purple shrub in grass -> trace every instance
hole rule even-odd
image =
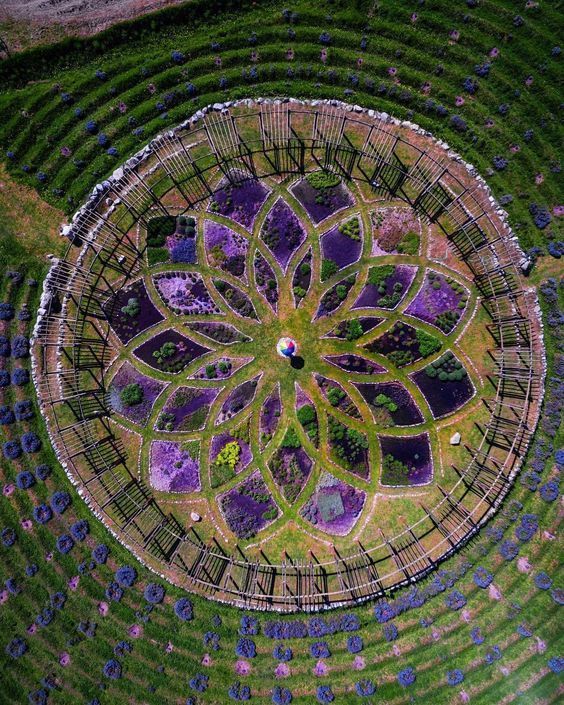
[[[507,561],[511,561],[518,555],[519,551],[519,547],[513,542],[509,540],[505,540],[500,546],[498,550],[501,556]]]
[[[29,400],[18,400],[14,405],[14,414],[17,421],[27,421],[33,418],[34,414],[33,403]]]
[[[189,680],[189,687],[197,692],[203,693],[207,690],[208,686],[209,676],[199,673]]]
[[[394,623],[384,625],[383,630],[384,638],[389,642],[396,640],[398,636],[398,629]]]
[[[272,703],[275,705],[289,705],[292,701],[292,695],[291,691],[287,688],[279,686],[275,686],[272,691]]]
[[[2,543],[5,547],[9,547],[13,546],[16,540],[16,534],[13,528],[9,527],[5,527],[0,534],[0,539]]]
[[[19,441],[15,440],[11,440],[4,443],[2,447],[4,457],[9,460],[15,460],[19,458],[22,454],[22,448]]]
[[[39,627],[44,628],[48,626],[52,621],[55,615],[54,611],[49,608],[45,608],[36,616],[35,622]]]
[[[19,585],[14,578],[8,578],[5,582],[5,587],[8,592],[13,595],[17,595],[17,594],[21,593],[22,589]]]
[[[542,499],[547,502],[552,502],[556,500],[560,494],[560,490],[558,482],[554,480],[550,480],[539,488],[539,493]]]
[[[552,672],[556,674],[560,674],[564,669],[564,657],[557,656],[559,657],[553,657],[548,660],[547,664],[549,668]]]
[[[33,516],[36,522],[40,524],[46,524],[52,518],[53,514],[50,506],[43,503],[33,508]]]
[[[66,554],[70,552],[74,546],[74,541],[72,537],[68,534],[63,534],[57,539],[56,546],[58,551],[62,554]]]
[[[123,657],[128,654],[132,652],[132,645],[128,642],[124,640],[118,642],[114,648],[114,654],[119,657]]]
[[[450,610],[456,611],[460,609],[466,605],[466,599],[458,590],[454,590],[445,596],[445,604]]]
[[[165,589],[162,585],[154,583],[149,583],[145,588],[144,593],[144,597],[149,603],[154,604],[158,604],[162,602],[164,598],[165,594]]]
[[[13,319],[14,315],[14,308],[12,304],[4,302],[0,302],[0,321],[8,321]]]
[[[463,682],[464,678],[463,672],[459,669],[455,669],[447,671],[446,678],[447,684],[451,686],[455,686]]]
[[[70,505],[71,501],[70,495],[64,491],[57,491],[50,497],[50,505],[54,512],[59,515],[63,514]]]
[[[330,657],[331,653],[327,642],[324,641],[314,642],[314,643],[310,645],[310,654],[314,659],[326,658]]]
[[[228,694],[231,699],[237,701],[246,701],[250,700],[251,696],[251,692],[249,686],[245,685],[241,685],[240,681],[237,681],[231,685],[228,690]]]
[[[24,452],[28,454],[32,454],[38,452],[41,448],[42,443],[39,437],[35,433],[30,431],[22,435],[21,440],[21,446]]]
[[[10,425],[14,423],[15,417],[13,411],[7,405],[2,405],[0,408],[0,425]]]
[[[355,635],[347,638],[347,649],[349,653],[353,654],[361,652],[363,648],[363,642],[362,637],[358,636],[359,635]]]
[[[355,683],[355,690],[357,694],[361,697],[369,697],[375,694],[376,690],[376,686],[372,680],[368,679],[363,679]]]
[[[0,388],[5,388],[9,386],[10,384],[10,376],[8,371],[6,370],[0,370]]]
[[[0,335],[0,358],[6,358],[10,357],[11,353],[11,349],[10,340],[6,336]]]
[[[237,643],[235,649],[236,655],[242,658],[254,658],[256,655],[256,646],[254,641],[248,638],[240,638]]]
[[[203,643],[205,647],[210,649],[214,651],[218,651],[220,647],[220,636],[216,632],[208,631],[204,633],[203,639]]]
[[[546,572],[542,571],[535,575],[534,579],[534,583],[537,588],[543,590],[548,590],[552,586],[553,582]]]
[[[126,565],[120,567],[115,573],[115,579],[118,584],[123,587],[132,587],[137,579],[137,573],[135,569],[131,566]]]
[[[519,635],[524,638],[529,638],[531,637],[533,633],[531,629],[527,627],[524,623],[520,623],[522,624],[519,624],[516,630]]]
[[[501,658],[502,654],[500,647],[495,644],[492,648],[487,651],[484,657],[484,660],[487,665],[490,665]]]
[[[96,564],[101,565],[105,564],[109,555],[109,548],[104,544],[98,544],[92,551],[92,558]]]
[[[174,607],[174,611],[177,617],[182,621],[191,621],[193,618],[193,605],[191,601],[187,598],[181,598],[176,601]]]
[[[40,689],[36,690],[28,693],[28,702],[32,705],[47,705],[49,691],[44,688]]]
[[[32,487],[36,482],[35,476],[31,472],[26,470],[19,473],[16,477],[16,485],[19,489],[26,490]]]
[[[293,657],[293,653],[291,647],[286,647],[282,644],[277,644],[273,651],[273,657],[278,660],[282,662],[289,662]]]
[[[325,705],[334,701],[335,697],[330,686],[326,685],[322,685],[317,687],[316,695],[318,702]]]
[[[256,636],[259,632],[259,622],[257,618],[253,616],[248,615],[244,615],[241,619],[240,623],[239,634],[246,636]]]
[[[398,683],[403,687],[407,687],[413,684],[416,679],[416,675],[414,669],[410,667],[400,670],[397,676]]]
[[[87,521],[83,519],[76,522],[70,527],[70,532],[74,540],[81,542],[85,540],[90,530],[89,525]]]
[[[28,650],[28,646],[24,639],[20,637],[16,637],[7,644],[5,650],[6,654],[13,659],[17,659],[23,656]]]
[[[474,627],[471,631],[470,635],[472,640],[475,645],[479,645],[483,643],[485,639],[482,635],[479,627]]]
[[[50,596],[50,603],[52,608],[59,610],[63,609],[67,598],[65,593],[59,591],[55,593]]]
[[[103,675],[107,678],[114,680],[120,679],[122,675],[122,667],[120,662],[116,659],[112,658],[106,662],[103,668]]]
[[[49,466],[45,464],[41,464],[35,468],[35,475],[37,480],[44,481],[51,475],[51,470]]]
[[[392,605],[385,601],[382,601],[375,605],[374,610],[374,616],[379,623],[385,623],[389,621],[395,617],[396,613]]]
[[[484,589],[488,587],[493,580],[493,575],[486,570],[486,569],[482,567],[478,567],[473,575],[473,580],[475,584],[479,587]]]
[[[117,582],[111,581],[105,591],[106,598],[112,601],[116,602],[120,602],[124,594],[124,590],[119,586]]]

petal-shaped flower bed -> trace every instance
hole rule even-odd
[[[201,486],[200,482],[199,441],[178,442],[154,440],[151,444],[150,449],[149,472],[149,482],[154,489],[165,492],[192,492],[200,490]]]
[[[349,318],[339,323],[324,336],[326,338],[332,338],[345,339],[351,341],[357,339],[377,326],[384,320],[383,318],[368,316],[354,318]]]
[[[249,243],[246,238],[224,225],[207,219],[204,225],[204,240],[207,260],[210,266],[222,269],[236,277],[243,278],[246,282],[246,256],[248,251]]]
[[[252,379],[244,382],[232,390],[223,403],[215,423],[217,425],[233,417],[245,409],[253,400],[255,396],[259,379],[262,375],[258,375]]]
[[[211,297],[204,281],[200,274],[196,272],[164,272],[153,277],[153,281],[158,292],[166,306],[170,308],[175,314],[188,315],[205,315],[222,313],[221,309],[217,306]]]
[[[296,382],[296,401],[295,405],[297,418],[304,431],[314,446],[318,447],[319,441],[319,434],[318,417],[316,409],[310,398]]]
[[[313,222],[317,224],[329,216],[334,214],[338,211],[354,204],[354,200],[347,188],[343,185],[339,176],[333,173],[317,171],[307,175],[291,188],[292,193],[306,211]]]
[[[112,410],[119,413],[132,422],[141,425],[145,425],[151,413],[155,401],[168,384],[146,376],[126,361],[116,373],[109,387],[109,399]]]
[[[330,355],[323,357],[327,362],[345,371],[358,374],[370,375],[375,374],[385,373],[386,369],[380,365],[359,355],[351,354],[341,354],[339,355]]]
[[[368,479],[370,474],[368,447],[368,440],[366,435],[342,423],[332,415],[328,414],[328,432],[329,454],[331,459],[336,463],[348,471],[364,479]]]
[[[249,465],[253,458],[250,446],[249,432],[249,422],[247,421],[235,430],[226,432],[213,436],[210,446],[210,483],[212,488],[218,487],[231,479]]]
[[[343,303],[347,297],[351,288],[355,285],[357,274],[352,274],[339,282],[325,292],[321,298],[319,306],[314,318],[320,318],[328,315],[337,310]]]
[[[417,436],[401,437],[392,437],[378,436],[382,455],[382,466],[381,483],[388,486],[411,486],[428,484],[433,478],[433,464],[429,437],[426,432]]]
[[[474,387],[468,376],[466,369],[450,350],[418,372],[411,375],[413,379],[428,403],[434,418],[439,418],[455,411],[471,399],[475,392]]]
[[[268,445],[278,426],[282,409],[279,384],[276,384],[274,389],[264,402],[260,411],[259,427],[260,439],[261,450]]]
[[[321,268],[321,279],[325,280],[334,273],[355,262],[359,259],[362,249],[362,231],[360,219],[355,216],[349,220],[337,225],[321,236],[320,245],[323,258]]]
[[[447,334],[451,332],[457,324],[467,305],[469,293],[465,287],[454,279],[438,273],[433,270],[428,270],[421,288],[415,297],[410,303],[405,312],[423,321],[435,326]]]
[[[277,307],[279,295],[277,279],[271,266],[264,256],[256,249],[254,260],[254,266],[255,282],[258,290],[275,312],[277,311]]]
[[[319,480],[314,493],[303,507],[300,513],[305,519],[325,533],[343,536],[348,534],[358,519],[365,501],[366,493],[351,486],[327,472],[323,472]]]
[[[421,224],[415,212],[408,208],[387,208],[376,211],[371,214],[373,229],[373,236],[372,255],[401,254],[415,255],[419,253],[420,243]]]
[[[183,335],[174,329],[169,329],[154,336],[134,350],[134,355],[146,364],[157,370],[170,373],[178,373],[193,361],[210,351],[210,349],[197,343]]]
[[[331,406],[354,418],[360,419],[361,415],[357,407],[339,383],[335,381],[318,374],[313,375],[323,395],[329,402]]]
[[[423,417],[416,403],[407,389],[399,382],[370,383],[353,383],[368,404],[376,425],[380,427],[399,426],[412,426],[423,422]]]
[[[268,214],[261,230],[261,238],[284,272],[286,271],[289,261],[294,253],[306,239],[306,233],[303,226],[297,216],[283,199],[279,198]]]
[[[404,366],[426,357],[440,350],[442,343],[433,336],[421,330],[415,328],[401,321],[397,321],[391,328],[373,341],[362,346],[371,353],[378,353],[385,356],[398,367]]]
[[[214,285],[222,297],[229,308],[238,315],[245,318],[257,319],[257,314],[249,296],[237,287],[224,280],[214,279],[213,281]]]
[[[151,300],[143,280],[139,280],[121,289],[102,306],[108,321],[122,343],[126,344],[134,337],[164,319],[164,316],[160,313]]]
[[[235,358],[222,357],[214,361],[201,367],[194,374],[189,375],[188,379],[215,379],[222,380],[230,377],[242,367],[252,361],[253,357]]]
[[[353,309],[366,308],[379,308],[392,309],[396,308],[406,294],[415,276],[417,268],[412,266],[404,265],[384,265],[369,268],[367,281],[358,298],[352,307]]]
[[[226,177],[221,181],[210,202],[209,211],[228,217],[251,230],[258,211],[268,196],[269,191],[262,182],[256,180],[241,172],[236,172],[231,174],[232,184]]]
[[[185,324],[187,328],[218,343],[225,345],[230,345],[235,343],[248,342],[252,340],[231,324],[227,323],[211,321],[202,321]]]
[[[229,529],[240,539],[250,539],[278,517],[279,510],[259,471],[256,471],[239,484],[224,494],[219,496],[219,505]]]
[[[296,306],[297,307],[306,295],[311,284],[311,272],[312,250],[310,248],[297,266],[292,281],[292,289]]]
[[[175,390],[170,396],[158,417],[155,427],[158,431],[176,432],[190,432],[203,429],[210,410],[211,405],[221,390],[220,388],[201,388],[182,386]]]
[[[298,435],[291,426],[286,433],[280,447],[269,461],[269,468],[276,483],[281,489],[283,495],[289,503],[294,503],[304,486],[312,470],[313,462],[302,446]]]

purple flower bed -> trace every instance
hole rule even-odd
[[[367,282],[351,309],[368,308],[378,308],[392,309],[396,308],[406,294],[417,272],[417,267],[405,265],[386,265],[370,268]]]
[[[279,384],[277,384],[273,391],[267,398],[261,407],[259,423],[260,443],[261,449],[268,445],[278,426],[282,409]]]
[[[426,484],[431,481],[433,474],[433,464],[431,454],[429,435],[425,433],[417,436],[405,437],[390,437],[378,436],[382,455],[382,468],[381,483],[390,486],[410,486]]]
[[[401,208],[390,208],[377,211],[372,214],[373,234],[372,256],[391,254],[408,254],[415,255],[419,253],[421,227],[416,214],[411,209]]]
[[[217,388],[201,388],[182,386],[175,390],[164,406],[155,425],[156,430],[171,432],[189,432],[204,429],[211,405],[221,390]]]
[[[200,322],[188,323],[186,327],[191,330],[216,342],[226,345],[242,342],[247,342],[251,340],[248,336],[240,332],[237,328],[230,324],[221,322],[205,321]]]
[[[285,272],[291,258],[294,253],[306,239],[306,233],[301,223],[296,215],[282,198],[279,198],[271,209],[266,218],[261,231],[261,238],[275,258],[281,268]]]
[[[193,441],[185,443],[155,440],[151,443],[149,473],[150,483],[154,489],[167,492],[191,492],[200,490],[201,486],[200,481],[199,446],[198,442]]]
[[[353,373],[368,375],[378,374],[386,372],[385,368],[370,360],[358,355],[352,354],[342,354],[338,355],[328,355],[324,357],[326,361],[335,366],[348,372]]]
[[[140,280],[120,290],[103,305],[103,309],[111,326],[122,343],[126,344],[135,336],[164,319],[164,317],[154,305],[149,296],[143,280]]]
[[[313,375],[324,397],[328,400],[332,407],[339,409],[344,413],[354,418],[360,419],[361,415],[358,409],[340,384],[323,376],[318,374]]]
[[[217,425],[234,416],[242,411],[253,401],[260,376],[259,374],[252,379],[242,383],[231,391],[223,403],[216,420]]]
[[[269,523],[278,517],[279,511],[259,471],[255,472],[238,485],[219,497],[219,504],[230,530],[240,539],[247,539],[253,537]]]
[[[375,422],[379,427],[396,426],[410,426],[423,422],[423,417],[416,403],[407,389],[400,382],[393,382],[371,383],[353,383],[369,406]]]
[[[215,287],[231,310],[235,313],[242,317],[254,319],[258,318],[253,305],[247,294],[237,287],[223,280],[215,279],[213,281]]]
[[[312,460],[302,447],[280,447],[273,456],[269,462],[269,467],[275,481],[280,488],[285,498],[289,503],[293,503],[297,498],[304,486],[311,472],[313,464]]]
[[[215,379],[222,380],[230,377],[242,367],[252,361],[253,357],[235,358],[222,357],[214,361],[201,367],[192,375],[187,378],[192,379]]]
[[[206,219],[204,226],[204,235],[205,249],[208,263],[213,267],[217,267],[247,281],[246,272],[246,258],[249,244],[247,239],[224,225]]]
[[[362,510],[366,496],[365,492],[360,491],[336,478],[329,473],[323,472],[319,480],[314,493],[302,508],[301,514],[305,519],[324,532],[343,536],[350,532],[357,520]]]
[[[255,253],[254,264],[255,282],[259,292],[270,305],[274,312],[276,312],[279,297],[278,284],[273,270],[270,264],[257,249]]]
[[[329,456],[336,463],[348,471],[364,479],[368,479],[370,474],[368,443],[367,437],[355,429],[349,427],[328,413],[328,434]]]
[[[471,399],[474,393],[474,387],[461,363],[452,352],[448,351],[428,366],[411,376],[415,383],[422,393],[428,403],[434,418],[439,418],[455,411]]]
[[[335,263],[337,271],[355,262],[359,259],[362,249],[362,236],[359,218],[352,219],[357,222],[359,226],[359,231],[354,238],[348,234],[349,230],[345,224],[337,225],[321,236],[320,243],[322,256],[324,260],[329,260]]]
[[[436,338],[401,321],[397,321],[390,329],[363,347],[371,353],[377,353],[385,356],[398,367],[405,366],[430,355],[436,352],[441,348],[441,344]]]
[[[230,218],[247,228],[250,231],[258,212],[270,192],[262,182],[253,179],[242,172],[235,172],[231,175],[235,185],[225,178],[221,181],[211,200],[208,210]]]
[[[330,314],[340,307],[347,297],[350,290],[356,282],[357,275],[353,274],[340,281],[324,293],[321,299],[315,318],[320,318]]]
[[[469,294],[466,288],[455,280],[447,277],[432,270],[428,270],[421,288],[406,310],[407,314],[435,326],[447,334],[453,330],[467,306]]]
[[[366,316],[357,318],[344,320],[338,324],[333,328],[323,337],[330,338],[346,339],[351,341],[357,339],[377,326],[385,319],[382,318]]]
[[[309,289],[311,282],[311,271],[312,251],[311,247],[302,259],[296,268],[292,281],[292,289],[296,307],[306,295]]]
[[[303,178],[290,189],[292,193],[306,211],[313,222],[317,224],[329,216],[344,208],[353,205],[354,199],[346,187],[341,183],[329,188],[318,189],[309,184],[307,178]]]
[[[173,329],[169,329],[158,334],[150,339],[134,350],[134,354],[144,363],[157,370],[170,373],[178,373],[195,360],[211,350],[195,342]]]
[[[153,281],[157,290],[163,301],[175,314],[188,315],[198,315],[221,314],[221,310],[212,299],[201,275],[195,272],[167,272],[153,276]]]
[[[134,423],[141,425],[145,425],[149,417],[156,399],[166,387],[167,383],[147,377],[126,361],[118,370],[109,387],[109,399],[112,410],[121,414]],[[142,391],[141,401],[131,405],[121,398],[122,392],[130,385],[138,385]]]
[[[253,455],[250,446],[248,425],[247,423],[240,433],[232,432],[226,432],[213,436],[210,446],[209,462],[210,464],[211,486],[215,487],[225,482],[233,477],[247,467],[253,459]],[[229,444],[237,443],[239,448],[237,460],[234,465],[228,465],[220,464],[218,457],[223,449]]]

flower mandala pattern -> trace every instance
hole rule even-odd
[[[143,426],[140,472],[159,501],[201,510],[226,535],[250,543],[272,535],[271,526],[283,532],[290,521],[308,536],[339,538],[351,534],[364,514],[374,522],[373,497],[391,490],[399,501],[415,488],[432,485],[440,463],[434,420],[458,413],[475,396],[474,372],[457,340],[473,297],[468,277],[421,256],[425,230],[417,214],[403,205],[375,208],[337,176],[318,171],[296,181],[262,184],[238,170],[232,183],[223,178],[208,203],[204,219],[195,211],[167,219],[166,242],[192,241],[193,261],[179,263],[171,247],[156,271],[149,264],[154,243],[150,236],[162,226],[162,216],[150,220],[140,237],[147,259],[140,278],[109,303],[110,323],[120,343],[119,364],[109,371],[112,409],[125,427]],[[281,336],[290,336],[298,342],[299,356],[285,360],[276,355],[276,343]]]

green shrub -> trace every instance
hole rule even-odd
[[[336,174],[326,171],[317,171],[307,175],[306,179],[310,186],[318,190],[331,188],[336,186],[341,182],[341,178]]]
[[[131,383],[123,388],[120,394],[120,399],[122,403],[126,406],[133,406],[139,404],[143,401],[144,395],[144,391],[142,387],[137,383]]]

